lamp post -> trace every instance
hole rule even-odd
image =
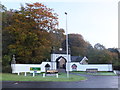
[[[67,67],[67,78],[69,78],[69,62],[68,49],[68,37],[67,24],[67,13],[65,11],[66,19],[66,47],[67,59],[67,64],[68,62]]]

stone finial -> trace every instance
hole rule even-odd
[[[15,56],[14,54],[12,60],[11,64],[16,64],[15,57]]]

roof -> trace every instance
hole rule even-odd
[[[71,56],[71,62],[78,62],[82,61],[83,57],[79,56]]]
[[[66,51],[52,51],[51,54],[67,54]],[[70,54],[70,51],[67,53]]]
[[[61,48],[58,49],[60,50],[56,50],[55,47],[52,47],[51,54],[67,54],[67,51]],[[71,54],[71,51],[69,47],[68,48],[68,54]]]

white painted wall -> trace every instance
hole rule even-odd
[[[37,71],[38,73],[42,72],[45,72],[45,65],[48,64],[50,65],[50,70],[51,68],[51,62],[42,62],[42,64],[11,64],[12,69],[12,73],[26,72],[31,72],[31,73],[35,71],[30,71],[30,67],[40,67],[41,69],[41,71],[39,71],[41,72]]]
[[[48,64],[50,65],[50,69],[52,68],[51,65],[52,66],[51,62],[42,62],[41,67],[41,72],[45,72],[45,65]]]
[[[51,62],[51,68],[52,70],[56,70],[57,69],[56,65],[57,67],[57,63],[55,62]]]
[[[30,67],[41,67],[41,65],[39,64],[12,64],[12,73],[25,72],[30,72]]]
[[[51,62],[42,62],[42,64],[11,64],[12,69],[12,73],[28,72],[34,73],[33,72],[35,71],[30,71],[30,67],[41,67],[41,71],[37,71],[38,73],[43,72],[45,72],[45,65],[48,64],[50,65],[50,69],[56,69],[56,62],[54,62],[54,64]],[[112,66],[112,64],[95,64],[83,65],[77,62],[72,62],[70,63],[66,63],[66,71],[72,71],[72,65],[75,64],[77,65],[77,70],[75,71],[86,71],[86,69],[93,68],[97,68],[99,72],[100,71],[113,71]]]
[[[99,72],[100,71],[113,71],[112,66],[112,64],[93,64],[83,65],[76,62],[71,62],[70,65],[70,71],[72,71],[72,65],[75,64],[77,65],[77,71],[86,71],[86,69],[91,68],[97,68]]]
[[[67,59],[67,55],[65,54],[51,54],[51,60],[54,62],[56,62],[56,59],[62,56],[63,57],[67,60],[70,62],[71,60],[71,55],[70,54],[68,55],[69,59],[70,60]]]

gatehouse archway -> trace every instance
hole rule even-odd
[[[67,60],[63,57],[61,56],[57,58],[56,60],[56,64],[57,66],[56,65],[57,69],[66,69],[66,64]]]
[[[67,63],[70,62],[71,62],[71,55],[70,54],[66,55],[68,54],[58,54],[55,53],[51,54],[51,60],[52,64],[51,62],[52,67],[51,65],[52,69],[61,69],[59,68],[67,69],[66,66],[67,68]]]

